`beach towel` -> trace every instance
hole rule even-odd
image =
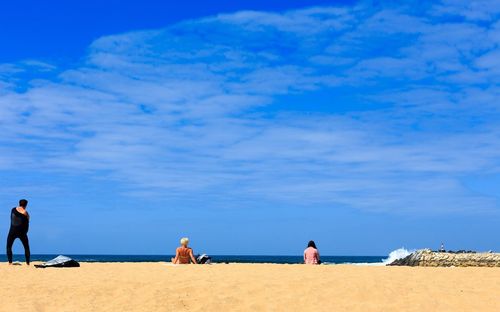
[[[80,264],[76,261],[68,257],[61,255],[59,255],[59,256],[53,259],[41,264],[35,265],[36,268],[46,268],[53,267],[57,268],[70,267],[80,267]]]

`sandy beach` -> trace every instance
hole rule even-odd
[[[19,266],[10,267],[4,263],[0,263],[0,292],[2,296],[0,311],[500,311],[500,268],[440,268],[363,266],[347,265],[323,266],[256,264],[233,264],[173,266],[166,263],[82,263],[81,268],[51,269],[37,269],[33,267]]]

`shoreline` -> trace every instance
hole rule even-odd
[[[407,265],[392,265],[385,263],[322,263],[318,265],[310,265],[302,263],[288,263],[254,262],[256,263],[244,262],[213,263],[207,264],[174,264],[168,261],[140,261],[136,262],[132,261],[121,262],[117,261],[110,262],[102,261],[79,261],[80,264],[91,265],[98,265],[102,264],[109,265],[125,265],[129,264],[136,265],[162,265],[176,267],[182,267],[199,266],[203,267],[214,266],[246,266],[244,265],[253,266],[271,266],[304,267],[328,267],[333,266],[337,267],[341,266],[352,267],[383,267],[392,268],[397,267],[420,268],[442,268],[446,269],[461,268],[485,268],[500,269],[498,266],[431,266],[417,265],[413,266]],[[13,267],[34,267],[35,264],[42,264],[42,261],[32,261],[29,266],[24,262],[14,261]],[[44,269],[56,270],[60,269],[79,269],[77,268],[40,268]],[[0,262],[0,269],[2,266],[9,267],[8,262]]]
[[[303,263],[303,257],[295,255],[291,256],[245,255],[209,255],[213,263],[266,263],[289,264],[299,264]],[[172,256],[158,255],[81,255],[63,254],[79,262],[112,262],[169,262]],[[349,263],[382,263],[387,256],[321,256],[322,262],[330,264]],[[34,261],[48,261],[58,256],[58,254],[49,254],[43,255],[37,254],[33,254],[31,258]],[[14,261],[24,262],[24,255],[14,255]],[[0,260],[1,261],[6,261],[6,257]]]

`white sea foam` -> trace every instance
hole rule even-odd
[[[412,250],[408,250],[404,248],[399,248],[390,252],[387,258],[382,260],[382,262],[368,263],[345,263],[343,264],[348,264],[366,266],[384,266],[398,259],[404,258],[405,257],[409,255],[414,251]]]
[[[389,264],[396,260],[401,259],[409,255],[413,252],[412,250],[408,250],[404,248],[400,248],[390,252],[388,258],[384,259],[382,263],[385,265]]]
[[[380,262],[375,262],[373,263],[343,263],[346,264],[354,265],[365,266],[381,266],[385,265],[384,263]]]

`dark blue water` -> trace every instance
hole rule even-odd
[[[304,262],[302,256],[276,256],[254,255],[250,256],[246,255],[241,256],[227,255],[210,255],[214,263],[265,263],[288,264],[295,264]],[[65,255],[79,262],[169,262],[173,255]],[[331,264],[354,263],[379,263],[388,256],[321,256],[321,262]],[[47,261],[54,258],[59,255],[35,255],[31,256],[33,261]],[[24,262],[24,255],[14,255],[14,261]]]

